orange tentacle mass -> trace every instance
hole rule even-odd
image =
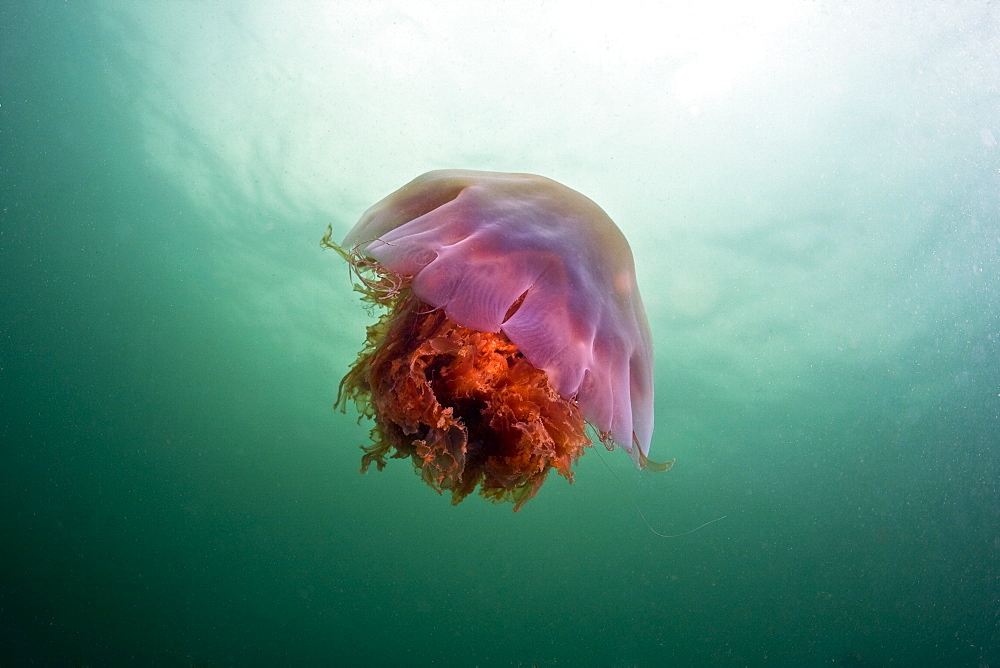
[[[550,386],[545,373],[530,365],[514,344],[502,333],[479,332],[456,325],[441,311],[419,301],[406,286],[388,304],[390,311],[369,328],[367,343],[341,384],[338,406],[343,409],[348,399],[353,399],[363,414],[374,419],[373,445],[363,447],[362,473],[374,462],[380,471],[388,458],[409,458],[424,481],[440,493],[448,489],[455,505],[479,487],[482,496],[495,502],[512,501],[516,512],[537,493],[552,467],[572,482],[572,465],[590,442],[585,432],[585,422],[575,401],[562,398]]]

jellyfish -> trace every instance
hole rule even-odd
[[[363,446],[362,473],[374,463],[380,471],[391,458],[410,459],[421,479],[440,494],[448,490],[455,505],[478,488],[484,499],[513,503],[516,512],[538,492],[552,468],[572,483],[574,465],[591,441],[588,424],[608,450],[618,447],[628,452],[640,469],[667,470],[674,462],[655,463],[648,456],[653,427],[653,357],[650,331],[639,293],[631,250],[624,236],[607,214],[589,198],[548,178],[526,174],[439,169],[420,176],[368,209],[339,245],[332,241],[329,227],[322,243],[349,262],[364,302],[385,311],[368,329],[364,346],[341,383],[336,406],[342,410],[352,400],[362,416],[372,419],[371,444]]]

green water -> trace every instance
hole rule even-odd
[[[206,3],[3,2],[0,19],[0,665],[885,666],[999,666],[1000,644],[1000,13],[997,3],[775,3],[769,12],[694,3],[649,16],[651,3],[582,10],[574,4]],[[357,473],[368,426],[332,410],[338,382],[359,349],[369,317],[356,301],[344,263],[318,245],[328,223],[340,238],[369,205],[425,170],[448,167],[541,173],[578,189],[603,206],[631,240],[654,337],[657,398],[652,458],[678,460],[665,475],[636,471],[625,453],[588,452],[571,486],[555,475],[519,514],[474,497],[453,508],[396,460],[383,473]]]

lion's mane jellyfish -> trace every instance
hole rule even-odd
[[[591,442],[585,427],[590,423],[608,450],[617,445],[630,453],[639,467],[665,471],[672,462],[658,465],[647,458],[653,426],[653,378],[651,336],[637,287],[631,250],[622,233],[602,209],[585,196],[551,180],[536,175],[444,170],[422,175],[370,208],[339,245],[331,241],[329,229],[323,242],[350,262],[365,302],[388,309],[368,330],[366,344],[342,381],[337,404],[343,411],[349,399],[374,423],[371,446],[363,446],[362,473],[374,462],[380,471],[388,458],[409,458],[424,481],[440,493],[449,489],[456,504],[476,489],[492,501],[513,501],[515,512],[537,493],[552,468],[572,482],[573,464]]]

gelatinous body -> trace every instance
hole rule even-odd
[[[424,174],[369,209],[339,247],[327,238],[324,243],[339,250],[354,265],[367,301],[384,304],[391,310],[369,329],[368,343],[342,384],[340,402],[352,397],[376,423],[373,446],[366,448],[363,469],[375,461],[381,469],[387,456],[410,457],[426,482],[440,491],[449,488],[456,503],[478,486],[486,498],[515,501],[515,510],[536,493],[551,467],[571,479],[571,465],[588,443],[584,422],[594,425],[605,445],[615,444],[630,452],[639,466],[665,470],[647,458],[653,426],[653,377],[650,333],[636,283],[633,260],[627,241],[609,217],[590,199],[551,180],[532,175],[449,170]]]

